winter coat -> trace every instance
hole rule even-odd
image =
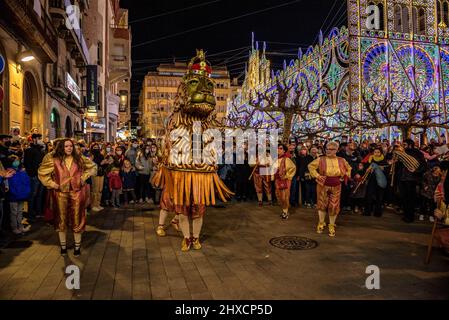
[[[424,174],[423,179],[422,185],[421,192],[420,192],[422,196],[428,199],[433,199],[435,191],[437,186],[441,180],[441,176],[434,176],[430,170]]]
[[[30,179],[24,168],[16,172],[12,177],[8,179],[9,191],[8,193],[10,202],[16,202],[28,200],[30,196],[31,192],[31,186]]]
[[[122,189],[122,180],[119,174],[115,172],[112,172],[108,174],[108,177],[109,189],[115,190],[119,190]]]
[[[147,159],[142,152],[139,152],[138,157],[137,155],[136,163],[135,167],[136,167],[138,173],[142,175],[150,175],[150,174],[152,170],[152,158],[149,156]]]
[[[40,145],[36,144],[31,144],[30,147],[25,150],[24,155],[24,166],[26,170],[28,175],[31,177],[37,177],[39,167],[45,155],[45,153]]]
[[[419,167],[418,168],[415,172],[411,172],[406,168],[404,164],[401,163],[399,167],[400,167],[400,181],[406,182],[407,181],[419,182],[422,178],[423,173],[425,172],[427,168],[427,164],[425,160],[424,155],[419,150],[415,148],[410,148],[412,149],[406,149],[405,152],[409,155],[413,156],[419,163]]]
[[[138,149],[136,148],[130,147],[125,153],[125,157],[130,161],[133,166],[135,166],[138,153]]]
[[[128,172],[122,171],[121,174],[122,179],[123,183],[123,189],[126,190],[131,190],[135,189],[137,176],[135,171],[136,170],[132,169]]]

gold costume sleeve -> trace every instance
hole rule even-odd
[[[308,167],[309,172],[312,178],[316,178],[319,174],[318,171],[320,158],[318,157],[309,164]]]
[[[97,166],[95,162],[84,156],[82,156],[83,163],[84,167],[84,170],[81,178],[84,183],[89,177],[94,176],[97,174]]]
[[[53,153],[48,153],[48,154],[44,156],[43,160],[38,170],[38,177],[41,182],[45,187],[50,188],[54,188],[56,184],[53,180],[52,177],[53,171],[54,173],[54,168]]]
[[[289,180],[291,180],[294,176],[296,172],[296,166],[293,161],[289,158],[286,158],[286,163],[285,161],[286,169],[286,174],[285,178]]]
[[[345,165],[347,169],[347,174],[345,174],[349,177],[351,177],[351,174],[352,168],[346,160],[344,160]]]

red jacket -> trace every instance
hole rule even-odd
[[[112,172],[108,174],[109,182],[109,189],[116,190],[122,189],[122,180],[120,175],[116,172]]]

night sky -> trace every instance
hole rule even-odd
[[[132,31],[132,51],[133,69],[132,90],[133,94],[132,109],[136,110],[143,77],[147,72],[155,69],[159,63],[172,62],[174,58],[185,61],[194,56],[196,47],[206,50],[206,58],[214,65],[221,64],[227,65],[232,76],[240,76],[239,80],[243,81],[243,73],[251,43],[251,32],[255,32],[255,39],[262,45],[262,41],[267,41],[267,56],[273,63],[273,69],[281,69],[283,59],[289,60],[296,58],[299,46],[305,51],[309,45],[318,43],[317,34],[321,28],[326,35],[334,26],[347,25],[347,9],[346,0],[242,0],[238,1],[224,0],[171,1],[167,0],[120,0],[121,7],[129,9],[129,20]],[[246,16],[204,28],[200,27],[241,16]],[[272,7],[276,7],[266,11],[258,12]],[[188,30],[202,28],[192,31]]]

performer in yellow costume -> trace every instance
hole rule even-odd
[[[94,162],[80,154],[76,149],[74,143],[71,139],[61,139],[57,144],[55,150],[45,156],[38,171],[39,178],[43,185],[48,188],[51,193],[52,199],[48,205],[52,205],[52,210],[54,213],[54,226],[59,235],[62,256],[67,254],[66,241],[68,227],[71,227],[74,234],[75,244],[74,255],[77,256],[81,254],[80,250],[82,234],[85,228],[86,222],[85,213],[88,202],[89,189],[85,181],[90,177],[95,175],[97,168]]]
[[[212,69],[206,60],[203,50],[197,50],[197,56],[191,59],[187,72],[178,88],[178,92],[173,113],[169,116],[165,144],[164,157],[160,169],[152,180],[153,185],[163,188],[160,205],[160,221],[164,221],[170,211],[179,215],[179,226],[184,236],[181,247],[181,251],[187,251],[192,247],[197,250],[201,249],[199,238],[202,227],[206,206],[215,204],[216,193],[224,201],[233,194],[220,179],[217,173],[217,154],[213,134],[208,135],[207,130],[212,128],[216,122],[214,88],[214,83],[211,77]],[[163,234],[160,230],[163,226],[159,225],[157,230],[158,234]],[[194,138],[199,135],[200,139]]]
[[[260,171],[264,169],[268,171],[272,165],[272,159],[268,153],[264,155],[258,155],[256,166],[253,170],[253,180],[258,200],[259,207],[263,206],[263,192],[265,191],[266,196],[268,201],[268,205],[272,206],[272,198],[271,175],[267,174],[263,176]]]
[[[275,174],[271,177],[275,182],[276,196],[280,205],[282,209],[281,218],[284,219],[288,219],[289,215],[288,211],[290,203],[290,191],[292,179],[296,172],[296,166],[290,158],[286,154],[288,150],[287,146],[281,143],[278,147],[278,159],[274,165],[273,169]]]
[[[345,159],[336,156],[338,149],[338,144],[334,142],[329,142],[326,147],[326,155],[316,159],[309,164],[308,168],[311,176],[317,180],[317,206],[319,218],[319,222],[317,226],[317,232],[321,234],[326,226],[325,220],[327,212],[329,214],[329,236],[334,237],[336,232],[335,229],[335,223],[340,210],[341,184],[343,179],[346,183],[351,174],[351,167]]]

